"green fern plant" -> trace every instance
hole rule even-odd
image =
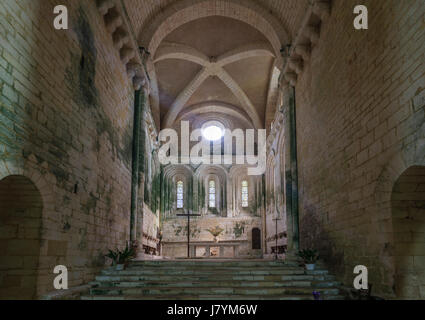
[[[302,249],[304,250],[300,250],[298,254],[296,255],[303,259],[304,263],[309,264],[315,264],[319,258],[319,254],[318,254],[317,250],[313,249]]]
[[[112,266],[116,264],[118,260],[119,251],[118,249],[115,251],[109,249],[108,251],[109,251],[107,255],[104,256],[107,257],[111,259],[112,261],[111,266],[112,264]]]
[[[112,261],[112,265],[121,264],[125,264],[130,260],[135,257],[135,252],[134,248],[129,248],[128,243],[123,251],[118,250],[117,248],[115,251],[109,249],[108,251],[109,251],[107,255],[104,256],[109,257]]]

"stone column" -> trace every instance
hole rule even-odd
[[[146,98],[148,94],[146,83],[145,83],[135,92],[134,109],[133,142],[132,159],[131,197],[130,233],[130,240],[132,244],[136,249],[137,253],[137,258],[142,258],[143,254],[143,211],[144,189],[144,160],[145,138],[144,134],[145,130],[144,119],[144,115],[146,104]]]
[[[160,207],[160,214],[161,222],[165,215],[165,183],[163,166],[161,164],[160,169],[160,199],[159,203]]]
[[[266,253],[267,249],[267,244],[266,221],[266,175],[265,173],[261,176],[260,181],[260,200],[261,216],[264,217],[264,224],[262,228],[262,233],[264,241],[263,242],[263,253]]]
[[[290,129],[291,132],[290,137],[290,157],[291,161],[292,183],[292,220],[293,232],[292,236],[293,242],[293,249],[298,251],[299,247],[299,210],[298,187],[298,173],[297,150],[297,143],[296,120],[296,109],[295,92],[295,88],[291,86],[290,90],[289,105]]]
[[[169,183],[169,179],[167,176],[164,178],[165,188],[164,205],[164,210],[165,214],[164,214],[167,219],[169,216],[169,191],[170,185],[169,187],[170,181]]]
[[[234,177],[232,176],[233,177],[228,176],[226,180],[227,185],[226,192],[227,211],[227,217],[233,217],[234,208],[233,201],[233,190],[232,181]]]
[[[226,217],[228,216],[227,213],[227,177],[223,178],[225,179],[224,181],[220,181],[222,185],[221,196],[220,204],[221,208],[221,215],[222,217]]]
[[[134,112],[133,135],[132,164],[131,194],[131,202],[130,225],[130,241],[134,243],[137,239],[137,208],[138,196],[139,164],[139,160],[140,144],[139,146],[141,121],[143,98],[143,94],[142,90],[138,90],[135,92],[134,105]]]
[[[284,89],[284,94],[287,98],[282,108],[282,112],[284,116],[285,121],[288,125],[284,127],[286,140],[285,141],[285,185],[287,227],[288,241],[288,251],[299,251],[299,220],[298,187],[298,175],[297,152],[296,120],[295,88],[288,84]]]
[[[136,239],[135,243],[138,245],[137,248],[137,259],[143,259],[144,254],[143,245],[143,226],[144,204],[144,181],[145,177],[143,172],[139,172],[138,196],[137,203],[137,214],[136,235]]]

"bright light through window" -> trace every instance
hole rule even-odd
[[[213,180],[209,181],[209,208],[215,208],[216,204],[216,197],[215,199],[216,193],[215,182],[216,181]]]
[[[224,134],[223,129],[217,126],[212,125],[207,127],[202,131],[204,138],[210,141],[216,141],[222,138]]]
[[[249,206],[248,201],[248,181],[242,181],[242,206],[243,208],[247,208]]]
[[[184,185],[182,181],[178,181],[177,184],[177,209],[181,209],[183,208],[183,204],[184,196],[183,191]]]

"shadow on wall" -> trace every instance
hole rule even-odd
[[[330,235],[325,229],[322,222],[319,218],[316,209],[311,205],[305,207],[304,213],[300,218],[300,249],[311,248],[318,250],[320,257],[327,265],[330,271],[334,273],[341,274],[345,273],[344,264],[344,252],[342,251],[338,252],[334,244],[330,240]]]
[[[37,294],[37,277],[39,264],[41,229],[41,222],[43,206],[41,196],[35,185],[27,178],[23,176],[9,176],[0,181],[0,300],[13,299],[25,299],[23,300],[35,299]]]
[[[394,260],[395,264],[394,287],[397,298],[406,299],[425,299],[425,166],[413,166],[404,171],[395,183],[391,197],[392,219],[394,239]]]

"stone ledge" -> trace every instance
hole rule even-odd
[[[40,300],[79,300],[81,295],[89,293],[92,288],[97,286],[94,284],[87,284],[79,286],[70,289],[64,290],[59,290],[45,294],[41,296]]]

